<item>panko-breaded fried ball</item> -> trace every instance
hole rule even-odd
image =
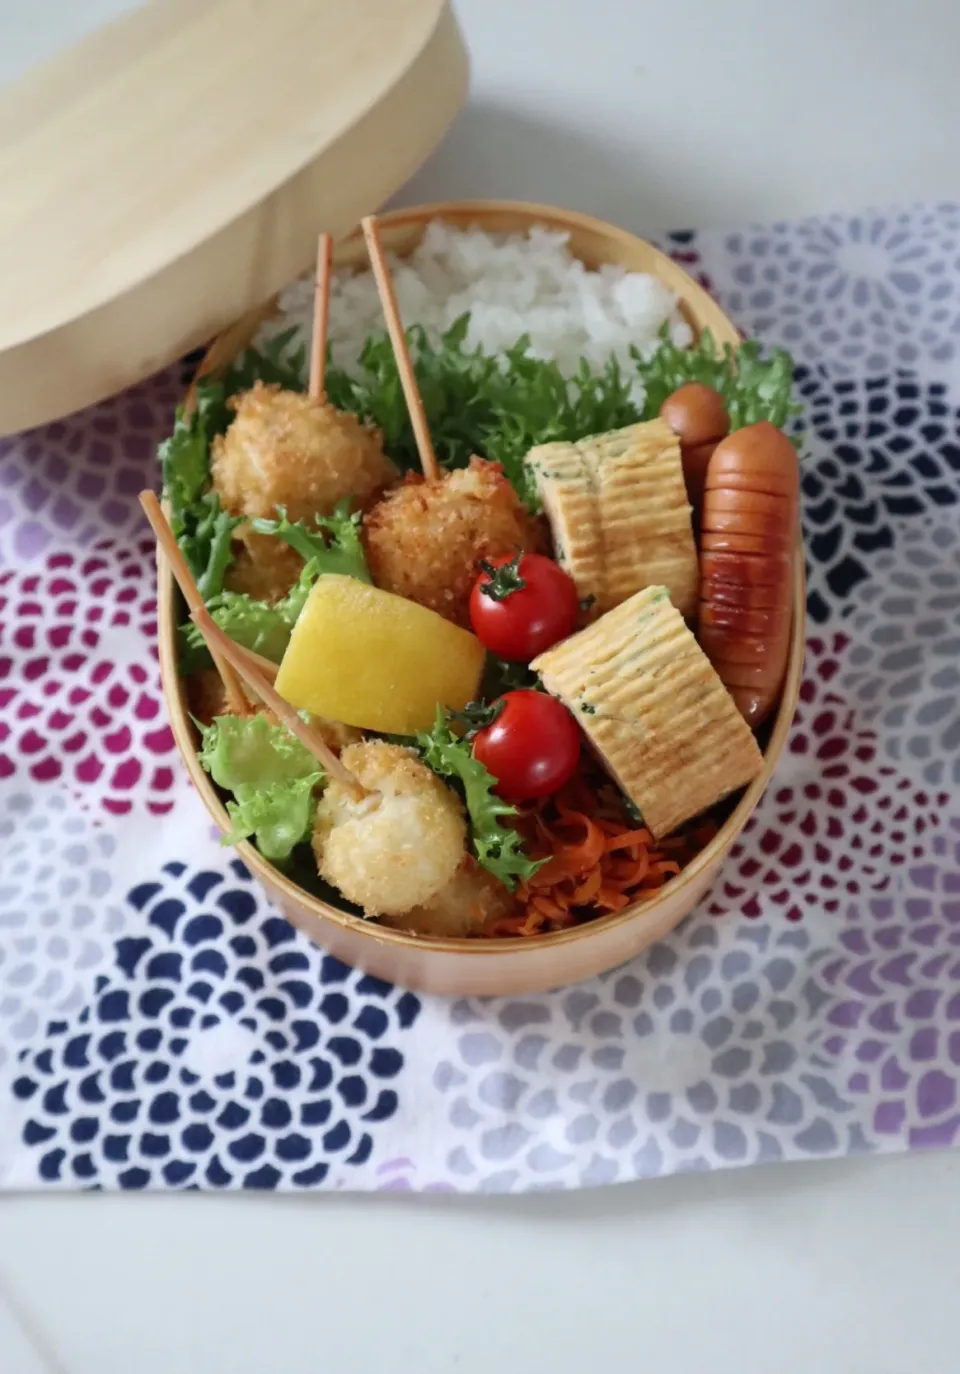
[[[278,505],[286,509],[289,519],[295,522],[329,514],[339,501],[352,497],[359,509],[370,504],[399,474],[384,454],[380,432],[326,403],[300,393],[257,381],[252,389],[232,399],[235,417],[225,434],[213,439],[211,468],[213,485],[225,510],[236,516],[275,518]]]
[[[343,763],[364,786],[381,795],[360,796],[336,779],[330,780],[318,804],[313,840],[320,875],[370,916],[399,915],[428,902],[451,881],[465,855],[466,823],[462,806],[453,792],[407,748],[369,739],[343,750]]]
[[[462,627],[469,628],[469,600],[481,560],[541,547],[537,526],[527,514],[500,466],[475,457],[468,467],[451,472],[432,482],[414,476],[385,496],[364,519],[363,540],[369,568],[375,585],[424,605]]]
[[[385,917],[383,923],[393,928],[416,934],[438,938],[461,938],[482,936],[495,921],[515,914],[519,904],[506,887],[468,854],[463,859],[452,879],[428,902],[402,915]]]
[[[271,535],[259,535],[247,528],[240,527],[240,537],[233,542],[233,559],[225,574],[224,584],[227,590],[248,595],[253,599],[273,604],[282,600],[298,580],[305,563],[298,553],[282,540]]]

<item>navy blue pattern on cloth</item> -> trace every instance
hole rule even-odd
[[[131,890],[126,900],[141,916],[142,933],[116,942],[116,970],[98,978],[94,998],[73,1020],[51,1023],[42,1049],[22,1053],[13,1084],[14,1095],[27,1109],[22,1142],[39,1153],[39,1177],[45,1181],[77,1186],[251,1188],[310,1187],[368,1161],[377,1130],[398,1112],[397,1082],[404,1062],[400,1044],[421,1010],[418,998],[349,968],[310,946],[260,895],[243,864],[234,859],[224,873],[190,871],[177,862],[165,865],[161,877]]]
[[[805,459],[802,479],[805,537],[809,573],[808,612],[814,622],[823,623],[867,576],[871,555],[893,547],[895,522],[953,505],[960,499],[960,412],[949,404],[944,383],[924,383],[905,371],[886,378],[831,378],[823,368],[799,368],[796,389],[805,409],[801,421]]]

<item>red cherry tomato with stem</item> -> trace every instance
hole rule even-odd
[[[579,762],[581,743],[580,731],[571,713],[556,699],[538,691],[516,690],[505,694],[493,704],[499,710],[492,722],[473,737],[473,754],[497,780],[496,793],[511,802],[531,801],[548,796],[559,790],[572,776]]]
[[[526,552],[492,559],[481,565],[483,569],[472,591],[470,602],[470,619],[475,634],[489,651],[506,660],[528,662],[573,632],[579,614],[579,599],[574,581],[555,561],[543,555]]]

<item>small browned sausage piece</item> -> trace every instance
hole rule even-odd
[[[699,523],[706,469],[715,447],[729,432],[729,419],[722,396],[713,388],[703,383],[691,382],[680,387],[665,400],[660,410],[660,416],[679,438],[687,494],[694,511],[695,525]]]
[[[729,420],[723,399],[715,389],[703,383],[691,382],[682,386],[668,396],[661,407],[660,416],[674,431],[685,446],[697,447],[711,442],[715,444],[729,432]]]
[[[799,516],[799,466],[795,447],[783,433],[767,421],[735,431],[716,446],[707,470],[702,517],[700,610],[698,635],[701,645],[747,721],[756,728],[768,714],[779,693],[786,666],[791,631],[794,566]]]

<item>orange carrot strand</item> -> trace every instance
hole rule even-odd
[[[516,820],[530,858],[543,861],[538,871],[516,889],[518,913],[495,922],[487,933],[493,936],[523,938],[563,930],[597,917],[622,911],[635,902],[648,900],[678,873],[717,832],[716,822],[709,818],[699,820],[658,842],[645,826],[638,826],[628,813],[621,795],[598,769],[588,762],[557,795],[524,808]]]

